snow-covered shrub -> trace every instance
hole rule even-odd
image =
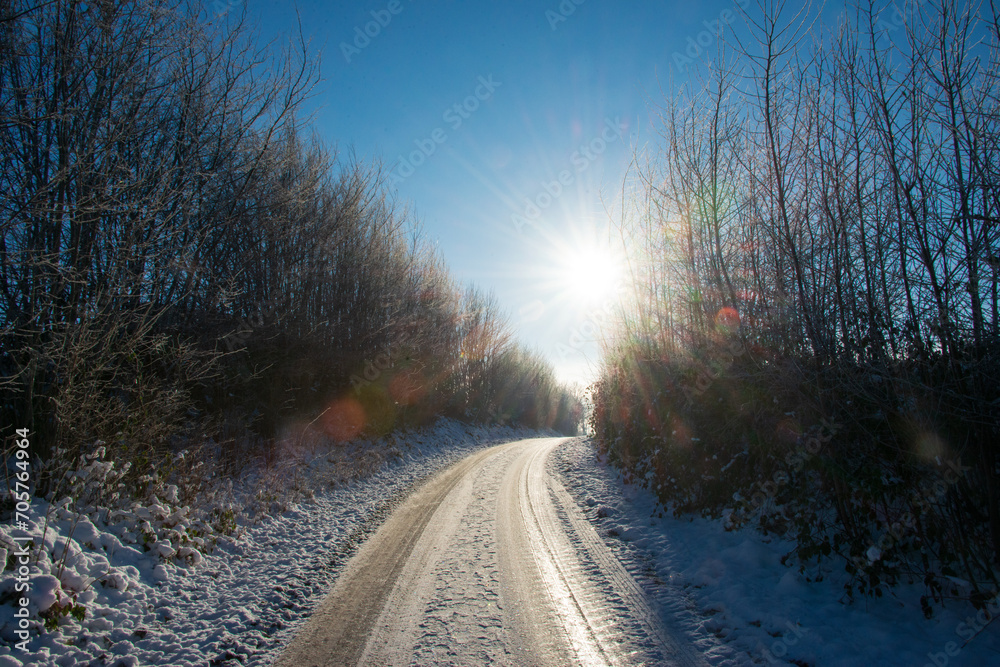
[[[34,497],[31,504],[40,536],[26,543],[30,553],[31,592],[28,621],[32,632],[51,631],[69,622],[89,622],[88,605],[95,596],[95,585],[125,596],[140,573],[131,563],[141,564],[164,579],[168,567],[196,567],[220,540],[227,540],[236,531],[236,513],[233,508],[231,480],[226,485],[217,480],[209,493],[204,486],[195,506],[185,504],[181,489],[174,481],[176,471],[165,465],[163,474],[150,473],[126,484],[133,466],[128,462],[120,464],[108,458],[108,448],[98,440],[89,452],[83,454],[54,481],[46,498]],[[0,634],[12,640],[13,609],[16,599],[12,572],[6,572],[0,588]],[[16,552],[11,521],[0,526],[0,547],[6,555]],[[115,560],[131,564],[124,567],[111,565]]]

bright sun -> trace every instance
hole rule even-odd
[[[562,257],[561,273],[565,288],[572,296],[575,301],[586,304],[604,300],[614,294],[622,278],[621,262],[610,249],[592,246],[566,252]]]

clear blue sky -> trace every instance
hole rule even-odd
[[[550,358],[562,380],[591,379],[598,358],[596,345],[579,343],[593,334],[586,314],[609,296],[599,293],[602,275],[593,246],[607,248],[604,200],[615,201],[634,148],[658,144],[650,120],[666,89],[702,67],[697,65],[682,73],[676,65],[677,55],[696,54],[698,41],[712,49],[714,23],[736,14],[736,2],[573,1],[435,2],[428,0],[369,0],[329,3],[246,0],[246,12],[265,38],[287,38],[295,26],[296,6],[313,52],[322,54],[322,81],[316,92],[316,131],[328,144],[355,151],[361,159],[380,159],[394,172],[399,201],[410,204],[458,279],[495,292],[522,340]],[[512,216],[529,214],[528,200],[539,206],[535,225],[517,225]],[[421,164],[409,170],[410,158]]]

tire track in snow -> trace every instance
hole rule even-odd
[[[526,533],[533,536],[533,555],[551,601],[563,623],[577,663],[588,665],[613,665],[650,664],[686,666],[707,664],[685,640],[678,638],[679,633],[665,626],[647,603],[645,594],[584,518],[580,510],[558,480],[546,471],[546,461],[552,450],[566,440],[549,440],[520,459],[516,471],[520,517]]]
[[[554,475],[546,475],[546,481],[558,515],[564,527],[563,534],[569,537],[572,546],[570,559],[576,559],[585,554],[590,564],[577,560],[574,566],[585,569],[582,579],[606,581],[613,591],[608,597],[619,605],[617,608],[627,612],[628,616],[622,617],[609,611],[599,622],[606,622],[608,617],[620,619],[626,624],[634,626],[629,636],[634,647],[644,649],[633,654],[630,658],[639,660],[639,664],[659,664],[683,666],[708,666],[707,662],[688,641],[683,639],[681,629],[666,624],[650,606],[645,592],[601,538],[562,484]],[[639,637],[645,640],[640,646]]]
[[[495,515],[495,491],[501,474],[513,453],[510,448],[495,448],[493,455],[479,462],[441,503],[414,549],[409,561],[402,571],[368,640],[359,664],[380,665],[439,664],[446,661],[456,664],[510,664],[503,647],[510,642],[505,639],[499,604],[499,574],[496,560]]]
[[[361,549],[324,603],[276,665],[414,664],[599,665],[657,664],[690,666],[707,664],[677,632],[665,626],[647,604],[643,591],[599,537],[561,484],[545,470],[547,457],[565,439],[551,438],[509,443],[469,456],[417,490]]]
[[[330,593],[304,627],[275,662],[275,666],[304,667],[311,665],[349,665],[358,663],[370,631],[383,609],[395,582],[427,524],[444,499],[477,463],[495,453],[496,447],[468,456],[433,478],[414,492],[364,545],[350,562]]]

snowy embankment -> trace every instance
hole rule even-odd
[[[82,515],[71,501],[50,504],[33,497],[30,510],[33,542],[45,545],[29,568],[30,591],[18,590],[16,538],[27,536],[7,522],[0,527],[0,552],[8,551],[0,589],[0,666],[34,664],[79,665],[204,665],[269,664],[331,587],[346,560],[418,482],[473,451],[501,442],[540,435],[534,430],[476,427],[442,419],[435,427],[416,432],[393,434],[374,442],[359,442],[290,453],[278,469],[259,471],[258,478],[224,494],[234,512],[214,511],[214,527],[229,519],[234,535],[217,535],[206,515],[196,519],[191,508],[177,506],[176,487],[166,486],[160,495],[127,511],[108,512],[95,503]],[[290,489],[301,500],[285,510],[245,525],[238,510],[249,503],[279,505]],[[114,468],[97,456],[80,468],[84,476],[115,482]],[[16,631],[26,625],[31,637],[23,644]]]
[[[1000,623],[989,623],[1000,611],[996,604],[979,614],[965,602],[935,609],[934,617],[925,620],[920,607],[921,582],[899,587],[892,596],[844,603],[844,565],[829,561],[802,571],[782,564],[782,557],[794,548],[794,544],[747,529],[727,532],[720,520],[662,515],[651,492],[621,482],[621,478],[598,457],[593,446],[584,440],[575,440],[555,451],[549,463],[598,531],[648,593],[659,601],[662,613],[676,617],[713,665],[780,664],[831,666],[885,665],[978,666],[1000,664]]]

